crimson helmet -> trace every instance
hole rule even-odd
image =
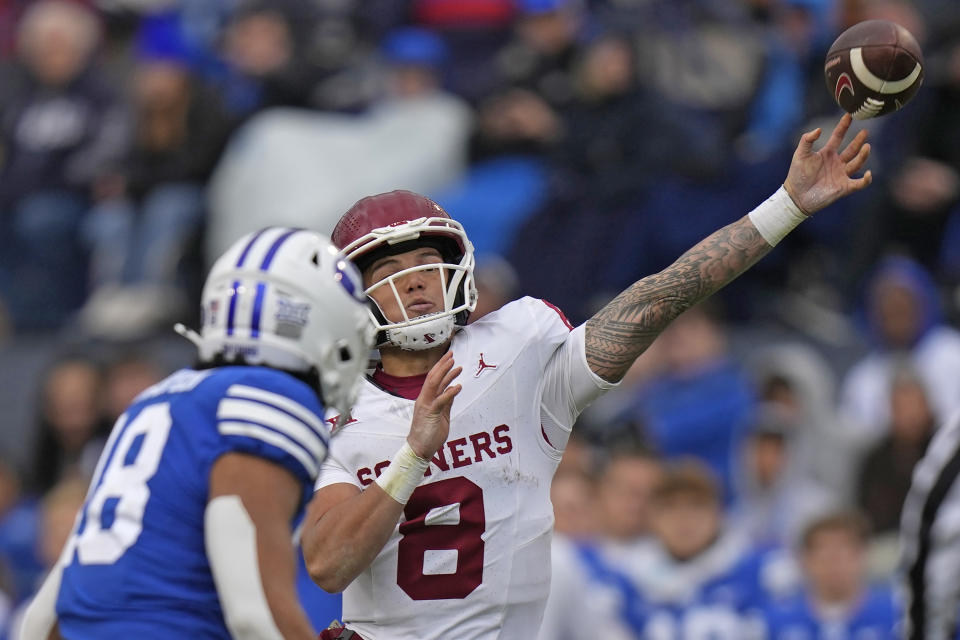
[[[378,305],[373,301],[371,312],[379,330],[377,346],[391,345],[413,350],[430,348],[446,341],[457,327],[465,325],[477,302],[477,292],[474,281],[474,250],[461,225],[450,217],[435,201],[404,189],[362,198],[342,216],[332,233],[332,241],[362,271],[379,258],[405,252],[420,246],[432,246],[441,253],[444,268],[439,270],[444,285],[444,310],[416,317],[409,318],[393,282],[411,272],[436,269],[436,264],[421,265],[400,271],[372,284],[366,291],[367,296],[382,285],[392,289],[404,318],[395,324],[387,321]]]

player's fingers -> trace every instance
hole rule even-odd
[[[438,384],[454,365],[452,353],[448,350],[440,359],[437,363],[435,363],[428,373],[425,384],[434,385]]]
[[[855,179],[850,179],[849,182],[851,192],[862,190],[871,184],[872,180],[872,173],[869,169],[862,177]]]
[[[805,154],[809,154],[812,150],[813,144],[821,136],[822,129],[818,127],[818,128],[802,135],[799,145],[798,150]]]
[[[827,143],[823,149],[827,151],[834,151],[838,149],[852,122],[852,116],[845,113],[834,129]]]
[[[870,154],[871,148],[869,144],[865,144],[859,151],[855,157],[846,164],[846,172],[849,177],[856,173],[859,172],[866,162]]]
[[[840,155],[841,160],[846,163],[856,157],[865,143],[868,136],[868,131],[865,129],[859,132],[843,151]]]
[[[451,383],[459,376],[462,371],[462,367],[456,367],[447,372],[447,373],[441,381],[438,388],[442,390],[448,388]]]
[[[462,389],[462,385],[458,384],[447,387],[438,397],[435,406],[442,411],[447,411],[450,407],[455,397],[459,394]]]

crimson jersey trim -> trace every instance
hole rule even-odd
[[[566,327],[571,331],[575,328],[573,326],[570,322],[561,309],[546,300],[540,299],[544,304],[556,312],[559,316]]]

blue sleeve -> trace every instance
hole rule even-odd
[[[319,398],[306,384],[284,373],[268,369],[251,367],[230,379],[217,403],[215,420],[221,449],[216,453],[240,452],[262,457],[286,468],[305,484],[312,487],[319,472],[319,468],[327,453],[329,442],[329,430],[324,420]]]

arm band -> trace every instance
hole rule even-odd
[[[783,186],[769,198],[748,214],[749,218],[763,238],[772,246],[776,246],[787,234],[808,217],[793,200]]]
[[[376,480],[377,484],[389,495],[399,503],[405,505],[413,492],[422,480],[429,465],[429,460],[419,457],[412,449],[406,441],[399,450],[389,465]]]

